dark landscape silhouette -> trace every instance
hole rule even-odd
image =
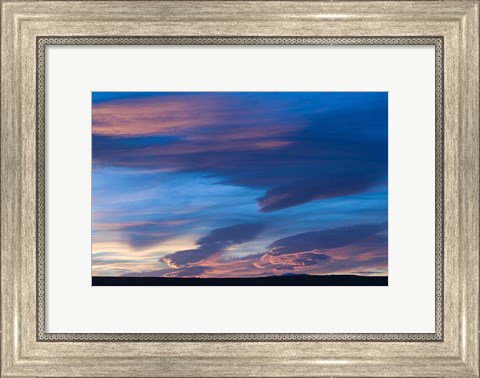
[[[388,286],[388,276],[382,276],[335,275],[311,275],[304,274],[300,275],[291,275],[245,278],[190,278],[168,277],[118,277],[96,276],[92,276],[92,286]]]

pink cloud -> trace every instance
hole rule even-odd
[[[183,95],[131,100],[120,100],[94,104],[92,110],[92,126],[94,135],[121,137],[182,135],[193,141],[198,140],[234,141],[254,140],[267,137],[269,140],[305,126],[301,124],[279,124],[282,120],[276,108],[263,105],[248,109],[248,118],[243,111],[239,110],[235,103],[213,93],[209,95]],[[275,144],[271,144],[265,148],[270,148]],[[261,118],[261,126],[257,123]]]

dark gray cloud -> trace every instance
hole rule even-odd
[[[326,261],[330,260],[330,256],[326,254],[320,253],[303,253],[305,254],[300,254],[295,258],[291,261],[295,264],[301,264],[304,266],[314,266],[320,263],[324,263]]]
[[[316,250],[325,250],[337,248],[355,243],[370,236],[384,231],[387,227],[386,223],[378,224],[361,224],[331,229],[303,233],[277,240],[269,246],[269,254],[274,255],[280,255],[291,254]]]
[[[355,194],[367,190],[372,186],[378,183],[381,172],[365,169],[359,166],[358,169],[344,168],[345,169],[337,168],[336,173],[330,173],[292,182],[286,185],[278,186],[266,192],[264,196],[258,199],[259,206],[262,212],[270,212],[303,204],[314,200]]]
[[[197,263],[207,258],[225,251],[228,247],[244,243],[254,239],[264,229],[264,225],[260,223],[246,223],[212,230],[208,235],[197,240],[198,248],[194,249],[179,251],[162,257],[160,261],[164,262],[171,266],[178,267],[185,266],[193,263]]]

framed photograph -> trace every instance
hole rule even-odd
[[[479,354],[479,1],[360,1],[356,2],[258,1],[2,1],[1,82],[1,377],[196,377],[343,376],[480,377]]]

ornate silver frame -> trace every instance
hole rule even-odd
[[[480,255],[480,150],[479,58],[480,0],[304,1],[169,1],[159,0],[69,1],[1,0],[1,49],[0,154],[1,158],[0,307],[0,377],[39,377],[43,376],[110,377],[337,376],[480,377]],[[436,78],[436,328],[433,334],[253,334],[222,335],[50,334],[44,332],[44,218],[43,111],[44,100],[42,67],[45,45],[64,44],[255,44],[431,44],[436,48]]]

